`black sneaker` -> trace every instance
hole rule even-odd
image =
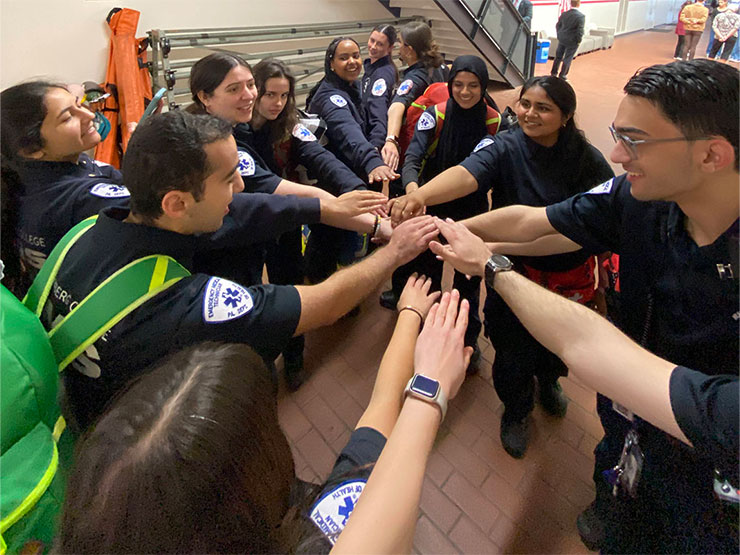
[[[379,302],[381,306],[387,309],[392,310],[396,310],[398,302],[398,298],[392,290],[387,290],[382,293],[379,298]]]
[[[540,380],[540,402],[544,410],[551,415],[561,418],[565,416],[569,402],[567,396],[563,393],[562,388],[557,380],[553,383],[546,383]]]
[[[591,504],[582,511],[577,518],[577,528],[583,544],[591,551],[599,551],[605,539],[605,523],[600,511],[596,499]]]
[[[285,380],[287,388],[292,392],[297,391],[306,380],[306,375],[303,368],[304,363],[302,354],[294,358],[292,357],[284,359]]]
[[[520,459],[524,456],[528,445],[529,437],[529,427],[528,416],[520,420],[513,420],[506,418],[504,413],[501,421],[500,436],[502,444],[507,453],[515,458]]]

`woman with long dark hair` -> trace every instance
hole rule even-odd
[[[394,94],[398,73],[396,66],[392,59],[394,47],[397,40],[397,31],[392,25],[384,24],[375,27],[368,38],[368,51],[369,57],[363,61],[364,72],[361,82],[361,96],[366,124],[366,135],[371,143],[379,150],[383,147],[387,134],[387,112]]]
[[[467,159],[442,173],[422,187],[395,202],[392,217],[397,221],[421,212],[424,207],[447,202],[477,191],[491,191],[492,209],[517,204],[533,206],[548,206],[613,177],[613,172],[601,153],[591,145],[575,123],[576,93],[566,81],[556,77],[534,77],[525,83],[515,107],[519,125],[517,129],[482,140]],[[539,384],[540,401],[546,411],[556,416],[565,416],[567,401],[558,383],[558,378],[567,374],[567,369],[558,358],[537,343],[493,290],[488,289],[484,312],[487,335],[496,351],[493,372],[494,386],[505,408],[501,423],[501,440],[508,453],[517,459],[524,456],[528,441],[528,416],[534,406],[535,375]],[[571,253],[551,256],[513,258],[517,269],[529,278],[558,293],[583,303],[589,303],[594,295],[594,261],[582,250]]]

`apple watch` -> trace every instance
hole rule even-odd
[[[423,375],[416,373],[409,381],[404,391],[404,398],[410,396],[438,406],[441,412],[442,419],[443,421],[447,410],[447,399],[438,381]]]
[[[513,268],[513,264],[510,259],[503,255],[493,253],[486,263],[485,268],[485,284],[493,289],[494,280],[497,273],[507,271],[511,271]]]

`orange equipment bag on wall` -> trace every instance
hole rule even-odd
[[[112,93],[107,100],[103,111],[111,124],[111,133],[95,148],[95,159],[120,168],[121,155],[125,151],[134,126],[143,115],[146,106],[152,97],[151,79],[146,62],[146,50],[149,38],[136,39],[135,35],[138,23],[140,12],[126,8],[113,8],[106,19],[112,32],[110,39],[108,63],[104,87],[106,91]]]

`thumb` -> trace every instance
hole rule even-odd
[[[468,346],[464,348],[463,356],[464,362],[464,367],[467,368],[470,362],[470,360],[474,351],[474,349],[472,346]]]

